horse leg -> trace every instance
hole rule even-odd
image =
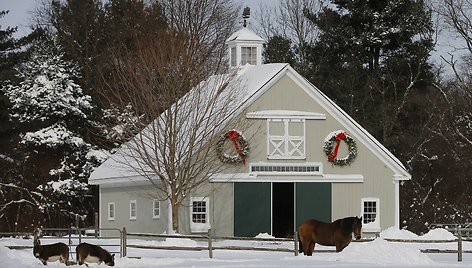
[[[304,239],[303,242],[302,241],[304,255],[309,255],[310,244],[312,243],[311,240],[307,239]]]
[[[299,247],[298,249],[299,253],[305,252],[304,251],[304,247],[301,239],[299,235],[298,236],[298,241],[299,245],[298,243]]]
[[[315,243],[312,241],[310,241],[308,245],[307,251],[307,255],[310,256],[312,256],[313,250],[314,252]]]
[[[337,242],[336,245],[336,252],[340,252],[350,243],[347,243],[343,241],[341,242]]]

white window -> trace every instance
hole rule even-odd
[[[197,197],[192,197],[190,201],[191,202],[190,207],[190,213],[191,217],[190,224],[191,232],[207,232],[210,227],[209,219],[209,198]]]
[[[153,201],[153,218],[160,218],[160,201],[155,199]]]
[[[113,202],[109,202],[108,205],[108,220],[115,220],[115,203]]]
[[[377,198],[362,198],[362,217],[363,231],[366,232],[379,232],[380,230],[380,222],[379,203],[379,199]]]
[[[137,204],[136,200],[131,200],[130,203],[130,207],[129,205],[130,211],[129,209],[130,215],[130,220],[136,220],[137,216]]]
[[[231,54],[231,66],[236,66],[236,48],[234,47],[232,47],[230,52]]]
[[[255,65],[257,64],[257,48],[255,47],[241,47],[241,65],[244,65],[248,63],[248,64]]]
[[[268,119],[267,124],[267,131],[268,135],[267,146],[267,155],[268,159],[305,159],[306,156],[305,151],[305,119]]]

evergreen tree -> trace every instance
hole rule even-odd
[[[18,46],[18,42],[13,38],[13,34],[16,32],[17,28],[8,27],[3,30],[0,24],[0,81],[3,81],[11,77],[11,71],[16,63],[16,57],[18,53],[17,50]],[[4,10],[0,12],[0,19],[4,17],[9,12]]]
[[[321,88],[342,107],[365,126],[382,142],[392,149],[396,146],[395,130],[399,127],[400,119],[411,94],[421,93],[418,89],[423,88],[432,78],[431,69],[427,62],[432,46],[432,26],[430,13],[422,1],[398,0],[364,1],[332,0],[332,4],[316,14],[306,11],[306,15],[317,25],[321,32],[319,40],[311,50],[311,57],[313,65],[313,82]]]
[[[90,96],[84,94],[81,87],[74,81],[79,78],[77,66],[65,59],[61,49],[54,40],[43,40],[34,43],[29,61],[20,67],[16,67],[18,83],[12,83],[4,86],[1,90],[9,99],[12,105],[10,109],[10,116],[17,128],[23,133],[19,137],[17,150],[22,152],[24,159],[22,165],[26,172],[20,176],[19,180],[23,180],[22,187],[31,191],[39,188],[41,198],[28,204],[39,212],[49,211],[48,215],[44,215],[45,224],[68,225],[71,216],[70,213],[84,215],[93,215],[93,201],[89,197],[89,190],[86,180],[93,167],[100,163],[100,159],[92,146],[83,139],[87,132],[87,126],[93,125],[89,118],[92,107]]]
[[[295,63],[294,54],[292,50],[291,42],[290,40],[278,35],[275,35],[269,39],[267,43],[266,48],[263,53],[265,63],[289,63],[293,67]]]
[[[403,0],[334,0],[320,12],[314,14],[306,9],[306,14],[311,21],[317,25],[321,32],[319,39],[311,51],[313,75],[310,79],[352,116],[410,168],[414,181],[406,183],[410,189],[402,191],[401,216],[405,219],[410,219],[410,205],[419,203],[414,201],[420,193],[419,188],[411,185],[419,183],[418,179],[423,177],[427,174],[431,175],[431,181],[435,180],[428,166],[422,164],[421,155],[429,155],[430,148],[423,148],[428,138],[427,132],[437,111],[432,108],[439,103],[439,93],[432,85],[434,78],[431,67],[428,63],[429,54],[433,49],[431,13],[423,1]],[[419,230],[418,225],[419,220],[408,226],[412,230]]]

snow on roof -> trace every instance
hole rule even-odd
[[[349,131],[372,151],[378,157],[391,168],[395,175],[395,179],[401,180],[410,179],[411,176],[401,162],[366,130],[356,122],[344,111],[331,100],[322,92],[287,64],[275,63],[277,64],[251,65],[247,65],[240,68],[233,85],[241,87],[240,99],[235,99],[236,107],[239,109],[233,113],[236,114],[247,107],[262,94],[285,73],[293,74],[292,78],[296,80],[309,94],[312,98],[320,103],[322,107],[331,114]],[[142,172],[143,169],[140,163],[135,163],[135,158],[127,156],[120,155],[120,151],[125,150],[128,144],[123,144],[117,152],[108,159],[92,173],[89,179],[89,183],[94,184],[100,184],[104,182],[109,178],[126,178],[135,177],[141,180],[147,180],[139,175],[138,169]],[[206,90],[211,93],[211,88],[219,88],[207,85]],[[138,165],[135,170],[129,167]],[[221,98],[225,98],[224,93]]]
[[[265,42],[265,40],[263,39],[251,30],[245,27],[234,33],[227,39],[226,43],[233,41],[250,41],[261,42]]]
[[[89,184],[102,184],[106,179],[117,178],[129,178],[133,177],[137,180],[147,180],[144,178],[140,178],[143,172],[150,173],[151,170],[146,171],[146,164],[137,162],[136,158],[133,154],[129,147],[132,146],[129,142],[122,145],[117,152],[112,155],[103,163],[93,171],[89,178]],[[275,64],[268,64],[255,66],[249,64],[240,68],[236,77],[232,79],[232,84],[237,87],[242,87],[239,95],[241,98],[235,100],[234,107],[243,107],[249,98],[250,98],[272,78],[283,69],[289,65],[277,63]],[[218,76],[212,76],[205,84],[203,89],[189,91],[189,96],[194,92],[208,91],[204,94],[214,94],[214,90],[218,88],[214,83],[221,83],[223,79]],[[220,98],[225,98],[224,93]],[[193,126],[190,122],[187,126]],[[184,140],[186,135],[182,133]],[[199,109],[193,107],[194,111]],[[182,98],[183,99],[187,98],[187,95]]]

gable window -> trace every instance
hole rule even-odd
[[[129,205],[130,211],[129,209],[130,215],[130,220],[136,220],[137,216],[137,205],[136,200],[131,200],[130,203],[130,207]]]
[[[380,227],[379,204],[379,199],[377,198],[362,198],[362,217],[363,231],[366,232],[378,232],[380,231]]]
[[[154,219],[159,218],[160,218],[160,201],[155,199],[153,201],[153,217]]]
[[[191,217],[190,226],[191,232],[207,232],[210,227],[209,220],[209,198],[197,197],[192,197],[190,201],[191,202],[190,211]]]
[[[241,47],[241,65],[249,64],[254,65],[258,64],[257,63],[257,48],[255,47]]]
[[[305,119],[267,119],[267,131],[268,135],[267,146],[267,155],[268,159],[305,159],[306,156],[305,151]]]
[[[109,202],[108,205],[108,220],[110,221],[115,220],[115,203],[113,202]]]

